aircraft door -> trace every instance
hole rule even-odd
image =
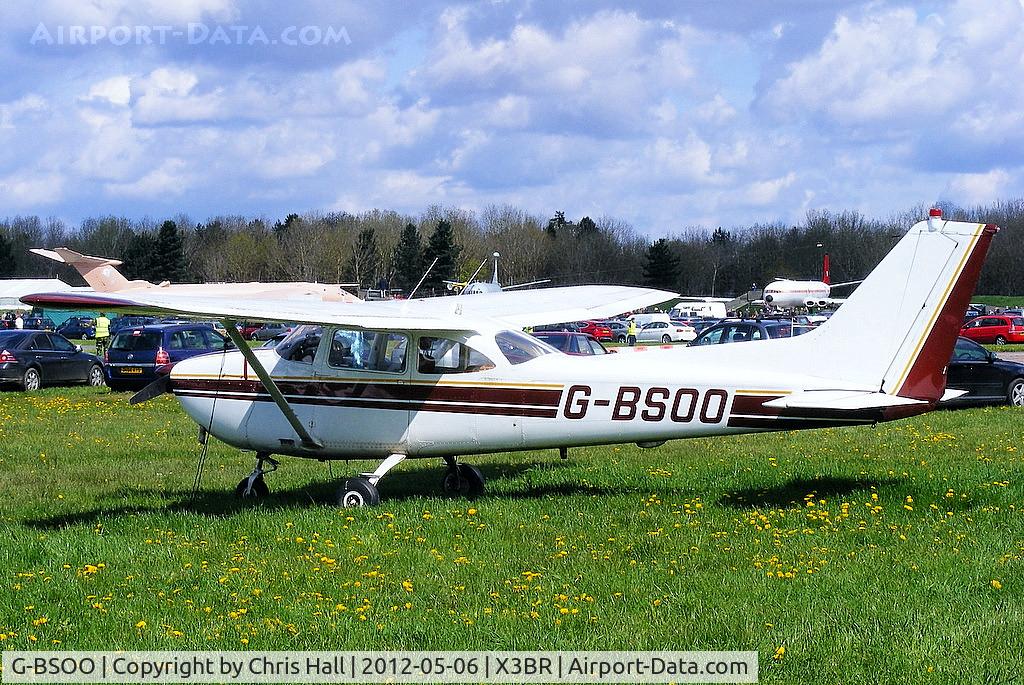
[[[354,455],[375,456],[386,453],[406,453],[412,387],[409,382],[410,370],[407,360],[410,347],[410,335],[398,332],[340,329],[327,329],[314,365],[317,393],[314,423],[317,437],[330,449]]]

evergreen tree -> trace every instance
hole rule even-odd
[[[566,220],[564,211],[556,211],[554,216],[549,220],[545,230],[552,238],[556,237],[560,229],[564,228],[569,222]]]
[[[154,280],[161,281],[169,281],[173,283],[180,283],[185,279],[186,271],[185,259],[182,239],[175,222],[168,220],[163,223],[159,231],[154,262],[155,276]]]
[[[425,267],[422,260],[422,252],[420,236],[417,228],[413,223],[408,223],[403,230],[393,258],[392,267],[394,274],[394,286],[400,288],[407,294],[413,289],[422,276],[422,272]]]
[[[372,287],[376,287],[376,281],[379,271],[380,258],[374,227],[368,227],[360,231],[353,249],[352,264],[352,271],[356,282]]]
[[[588,216],[584,216],[578,223],[578,231],[579,235],[586,235],[596,233],[598,230],[596,223]]]
[[[0,232],[0,277],[9,277],[14,274],[16,266],[13,250],[10,242],[4,233]]]
[[[449,222],[442,220],[437,225],[430,237],[424,253],[423,262],[425,268],[429,266],[436,257],[437,261],[424,282],[423,288],[436,292],[444,289],[444,280],[454,280],[457,272],[457,262],[462,249],[455,242],[453,228]]]
[[[297,214],[293,213],[289,213],[283,222],[279,221],[275,222],[273,229],[276,236],[280,239],[284,239],[288,231],[292,226],[294,224],[302,221],[301,217]]]
[[[156,259],[157,242],[150,233],[140,232],[131,236],[124,254],[124,261],[123,271],[126,278],[159,282],[159,276]]]
[[[644,274],[646,284],[652,287],[669,290],[675,289],[678,276],[678,257],[674,255],[666,239],[661,238],[650,245],[645,255]]]

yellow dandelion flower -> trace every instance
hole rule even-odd
[[[412,593],[414,589],[412,582],[409,580],[403,580],[402,585],[403,589],[407,592]]]
[[[992,588],[998,590],[1002,589],[1002,584],[999,580],[995,579],[993,579],[990,584]]]
[[[147,624],[145,620],[139,620],[134,626],[138,629],[142,629],[146,628]]]
[[[777,647],[772,657],[776,661],[780,661],[784,657],[786,650],[784,645]]]

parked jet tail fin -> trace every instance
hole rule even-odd
[[[777,348],[767,363],[778,369],[824,377],[842,384],[835,387],[871,389],[887,394],[933,403],[943,398],[946,369],[971,296],[974,292],[989,245],[998,228],[993,225],[946,221],[933,209],[931,219],[917,223],[876,267],[826,324]]]
[[[68,264],[76,269],[89,285],[97,292],[115,292],[126,289],[131,284],[115,267],[123,264],[120,260],[84,255],[63,247],[50,250],[37,248],[29,250],[33,253],[55,261]]]

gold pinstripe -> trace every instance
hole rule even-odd
[[[303,376],[276,376],[272,378],[276,382],[285,382],[308,381],[338,383],[361,383],[415,385],[445,387],[458,387],[462,386],[522,389],[563,389],[565,384],[547,383],[527,383],[455,381],[436,382],[419,380],[409,380],[394,378],[340,377],[319,376],[315,377]],[[209,374],[193,373],[186,376],[175,376],[176,380],[226,379],[249,380],[258,380],[253,378],[239,374]]]
[[[940,300],[940,305],[936,308],[915,347],[914,351],[908,360],[895,386],[897,394],[903,387],[909,374],[934,326],[937,319],[945,305],[951,291],[961,276],[968,260],[976,248],[977,244],[984,232],[985,224],[977,224],[978,228],[972,239],[970,247],[966,251],[957,267]]]

